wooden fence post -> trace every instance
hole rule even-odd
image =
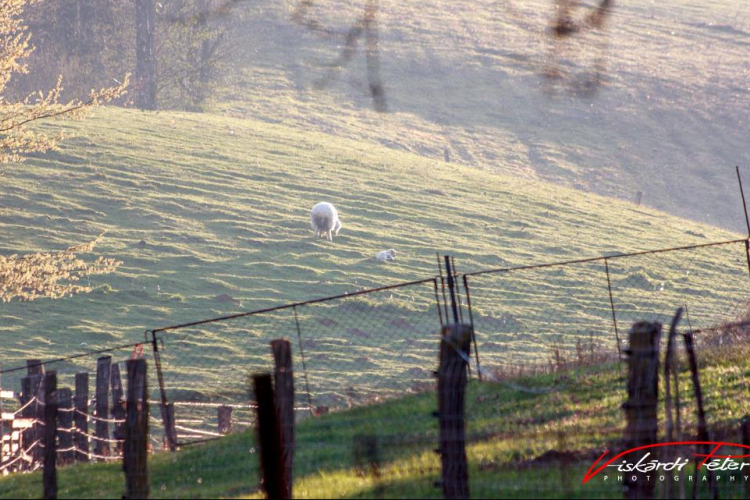
[[[123,421],[120,423],[114,423],[113,440],[119,441],[115,445],[115,454],[118,455],[121,453],[123,446],[125,424],[124,420],[126,415],[126,403],[124,395],[122,381],[119,364],[113,363],[111,371],[111,381],[112,401],[111,416],[116,421]]]
[[[625,436],[626,448],[633,448],[657,443],[658,424],[657,420],[659,355],[659,343],[662,327],[660,323],[639,322],[634,324],[629,333],[629,348],[625,352],[628,357],[628,400],[624,406],[627,418]],[[633,474],[625,474],[625,497],[629,499],[644,499],[653,498],[655,481],[649,481],[642,476],[633,481]]]
[[[27,359],[27,376],[37,376],[35,375],[43,376],[45,372],[44,367],[41,360],[37,359]]]
[[[57,400],[60,426],[59,433],[59,446],[61,450],[59,454],[59,459],[58,463],[61,465],[67,465],[71,463],[75,460],[73,415],[72,392],[69,388],[61,388],[57,390]]]
[[[45,437],[45,428],[43,423],[45,418],[46,398],[46,388],[45,390],[46,379],[44,375],[34,375],[34,377],[39,383],[36,394],[37,401],[34,407],[34,417],[35,423],[34,428],[34,442],[41,443],[35,447],[31,454],[33,458],[34,463],[42,463],[45,458],[44,450],[42,444]]]
[[[706,419],[703,397],[694,345],[694,334],[691,332],[683,334],[688,361],[694,388],[694,392],[697,404],[698,422],[698,441],[708,442],[710,439]],[[717,487],[713,472],[707,469],[708,482],[713,498],[718,498],[718,494]],[[702,445],[700,448],[702,453],[709,454],[711,450],[710,445]],[[697,495],[698,481],[694,481],[694,498]]]
[[[440,446],[439,451],[441,455],[443,496],[447,499],[458,499],[469,498],[468,468],[465,444],[465,428],[464,413],[468,363],[472,336],[472,331],[470,325],[454,324],[443,328],[440,346],[440,363],[438,371],[438,413],[440,432]]]
[[[40,384],[40,376],[28,376],[21,380],[22,390],[21,388],[20,403],[23,408],[20,415],[25,422],[34,421],[36,414],[36,406],[30,403],[37,395],[38,388]],[[21,433],[20,449],[29,452],[33,455],[33,451],[29,448],[36,440],[36,426],[26,427]],[[23,470],[28,470],[31,464],[25,461],[23,461],[20,467]]]
[[[280,339],[271,342],[271,346],[275,364],[274,378],[275,382],[275,404],[278,424],[281,435],[282,457],[285,469],[286,491],[290,499],[293,493],[293,467],[295,448],[295,413],[294,409],[295,395],[294,389],[292,353],[291,344],[288,340]]]
[[[233,408],[230,406],[219,406],[217,418],[218,418],[218,432],[221,434],[227,434],[231,433],[232,429],[232,416]]]
[[[276,410],[271,376],[267,374],[253,375],[253,380],[257,405],[257,431],[264,490],[268,499],[286,499],[291,498],[286,488],[287,484],[285,477],[286,468],[283,459],[281,435],[276,416]]]
[[[165,430],[164,441],[164,448],[170,451],[177,451],[177,438],[175,412],[175,408],[173,403],[168,403],[160,405],[160,410]]]
[[[750,418],[746,417],[741,423],[740,432],[741,444],[748,446],[750,446]],[[745,481],[746,498],[750,498],[750,482]]]
[[[55,371],[50,371],[45,374],[44,383],[45,398],[44,413],[44,437],[43,442],[44,446],[43,450],[44,454],[43,467],[43,499],[57,499],[57,480],[56,465],[57,457],[56,448],[58,409],[56,396],[57,384],[57,377]]]
[[[96,438],[94,448],[96,455],[106,457],[110,455],[109,436],[109,392],[111,372],[111,356],[105,356],[97,359],[97,370],[95,396],[96,400],[96,404],[95,411],[96,415],[95,426],[95,434]]]
[[[126,477],[126,495],[122,498],[133,499],[143,499],[150,498],[150,484],[148,466],[148,449],[149,415],[147,379],[147,368],[145,359],[135,359],[126,361],[126,365],[128,381],[127,396],[127,412],[125,427],[125,439],[123,447],[123,467]]]
[[[383,498],[385,493],[385,489],[381,482],[381,473],[380,466],[381,462],[378,439],[377,435],[356,435],[353,442],[354,448],[354,462],[359,474],[363,477],[370,476],[375,486],[373,493],[375,498]]]
[[[75,408],[74,413],[75,435],[74,439],[76,451],[75,460],[79,462],[88,462],[89,458],[88,421],[89,387],[89,374],[86,372],[76,374],[75,379]]]

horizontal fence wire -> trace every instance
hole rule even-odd
[[[472,496],[516,496],[549,494],[550,488],[565,495],[622,496],[622,486],[598,478],[581,491],[582,474],[604,450],[622,448],[629,329],[637,321],[658,321],[667,326],[678,306],[686,310],[679,331],[696,337],[702,393],[695,393],[688,355],[681,334],[674,354],[681,436],[694,438],[698,434],[697,403],[702,401],[711,437],[735,439],[740,422],[750,411],[743,395],[750,389],[742,359],[750,353],[747,239],[549,263],[484,270],[456,275],[463,322],[471,322],[475,339],[470,356],[464,356],[472,375],[465,396],[465,440]],[[440,441],[435,388],[441,330],[448,319],[442,278],[428,279],[149,330],[149,342],[124,345],[44,362],[44,369],[57,369],[62,387],[79,369],[90,372],[92,398],[97,358],[109,354],[118,363],[142,352],[148,361],[152,452],[167,449],[161,403],[173,404],[178,447],[202,447],[191,463],[189,481],[210,491],[229,475],[243,475],[246,491],[259,492],[260,478],[255,432],[256,408],[251,375],[274,372],[270,341],[286,338],[292,346],[297,444],[292,474],[309,492],[328,493],[317,477],[331,477],[351,495],[419,497],[441,497]],[[104,440],[113,449],[121,442],[110,433],[105,439],[93,433],[97,422],[115,426],[117,418],[94,415],[95,400],[88,401],[90,459],[113,460],[117,455],[96,453],[95,444]],[[37,453],[38,442],[3,455],[2,466],[13,467]],[[176,479],[157,472],[151,475],[155,496],[169,496]],[[2,370],[3,387],[18,390],[27,365]],[[659,439],[667,438],[667,409],[659,404]],[[667,334],[660,338],[660,360],[664,364]],[[21,405],[3,405],[4,412],[20,412]],[[160,374],[156,369],[154,347],[159,353]],[[668,496],[667,485],[661,485],[658,494]],[[660,380],[660,402],[664,397],[664,380]]]

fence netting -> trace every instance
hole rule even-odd
[[[147,359],[150,408],[150,449],[154,454],[151,480],[153,497],[175,497],[260,494],[261,481],[253,375],[276,371],[271,343],[282,338],[291,344],[296,443],[292,468],[295,497],[442,497],[443,483],[437,381],[442,328],[454,320],[444,281],[438,278],[148,331],[144,342],[43,363],[43,369],[58,372],[58,387],[71,389],[75,401],[76,374],[88,373],[90,394],[85,403],[87,431],[63,422],[60,429],[60,449],[91,461],[114,462],[121,459],[116,371],[121,375],[120,390],[125,393],[125,360],[141,357]],[[621,451],[627,447],[628,365],[631,356],[630,329],[636,321],[660,322],[656,437],[660,442],[702,440],[750,442],[750,426],[742,427],[748,414],[750,335],[748,258],[744,241],[693,248],[602,257],[572,262],[474,272],[456,276],[459,319],[474,326],[470,352],[465,356],[469,377],[463,413],[469,489],[474,497],[621,497],[628,481],[612,467],[582,484],[583,477],[605,450]],[[3,414],[17,416],[18,423],[3,426],[2,467],[8,472],[29,472],[40,466],[32,426],[38,426],[38,385],[33,394],[23,393],[36,366],[3,367]],[[697,498],[744,498],[744,489],[715,477],[710,484],[698,483]],[[659,481],[653,486],[657,496],[692,495],[687,477],[696,471],[686,468],[678,480]],[[684,311],[671,347],[673,372],[665,374],[670,324],[678,307]],[[103,363],[108,366],[108,405],[98,405],[96,380]],[[659,452],[661,458],[704,452],[700,445]],[[68,446],[67,434],[84,432],[83,440]],[[692,352],[683,334],[693,335]],[[174,448],[180,453],[156,453]]]

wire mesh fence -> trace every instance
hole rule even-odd
[[[362,496],[440,497],[444,485],[439,416],[437,373],[442,329],[449,321],[449,292],[442,277],[153,330],[145,342],[43,363],[46,370],[57,370],[60,386],[72,386],[75,374],[87,372],[93,384],[99,374],[98,359],[111,355],[107,415],[98,407],[95,389],[87,400],[89,460],[118,461],[116,400],[111,401],[112,369],[131,357],[148,359],[151,418],[151,451],[180,449],[181,465],[174,474],[157,467],[151,476],[154,497],[222,494],[227,488],[247,495],[261,491],[257,434],[243,431],[256,428],[257,404],[251,379],[254,374],[276,372],[271,341],[287,338],[291,346],[296,442],[292,467],[295,496],[330,496],[344,492]],[[694,333],[701,392],[695,391],[695,375],[682,336],[674,349],[676,375],[671,375],[671,410],[661,405],[658,410],[658,438],[696,439],[701,428],[717,439],[733,440],[750,408],[747,401],[746,359],[750,327],[727,322],[747,319],[748,254],[745,240],[625,255],[618,254],[567,262],[482,271],[454,276],[464,287],[456,289],[458,318],[472,325],[472,343],[465,360],[470,376],[465,396],[465,443],[469,489],[473,496],[621,496],[627,482],[614,473],[595,475],[582,490],[581,477],[605,448],[615,450],[626,446],[624,405],[627,401],[628,332],[635,321],[669,323],[677,306],[685,310],[679,333]],[[35,366],[2,370],[2,388],[21,387]],[[14,458],[33,455],[34,449],[14,448],[6,422],[3,445],[3,468]],[[22,390],[5,396],[3,413],[23,412]],[[655,487],[664,496],[683,486],[666,482]],[[661,367],[666,360],[667,334],[660,338]],[[100,439],[96,426],[106,420],[108,435]],[[729,486],[717,485],[727,497],[737,496]],[[665,397],[664,374],[659,385],[661,402]],[[703,408],[703,424],[698,417],[698,400]],[[713,494],[704,488],[697,496]]]
[[[294,404],[299,417],[366,404],[425,389],[431,382],[429,366],[434,363],[432,352],[440,325],[436,309],[436,281],[432,279],[368,292],[298,304],[153,332],[159,352],[164,400],[174,403],[179,443],[220,436],[219,411],[232,411],[231,428],[236,431],[253,425],[254,397],[249,381],[251,374],[274,371],[271,353],[271,341],[288,338],[293,347],[297,390]]]

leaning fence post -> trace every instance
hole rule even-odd
[[[43,498],[48,499],[53,499],[57,498],[57,482],[56,463],[57,457],[56,446],[58,411],[56,392],[57,388],[57,377],[55,371],[50,371],[45,374],[44,379],[45,404],[44,407],[44,435],[43,442],[44,446],[43,450],[44,454],[43,467]]]
[[[111,356],[105,356],[97,359],[97,364],[96,387],[95,391],[96,403],[95,411],[96,415],[95,426],[95,433],[96,439],[94,447],[95,453],[99,456],[105,457],[110,455],[109,437],[109,392],[111,372]]]
[[[89,387],[89,374],[86,372],[76,374],[75,379],[75,408],[74,413],[75,435],[74,439],[76,451],[75,460],[81,462],[88,462],[89,458],[88,421]]]
[[[146,359],[133,359],[126,361],[126,366],[128,382],[126,406],[125,439],[123,446],[123,468],[126,478],[126,493],[123,498],[132,499],[143,499],[150,498],[150,484],[148,466],[148,443],[149,419]]]
[[[257,404],[257,432],[263,481],[263,487],[268,499],[284,499],[291,498],[287,489],[286,470],[284,466],[280,431],[277,419],[271,375],[265,374],[252,376]]]
[[[658,424],[657,420],[659,353],[659,341],[662,327],[660,323],[639,322],[634,324],[629,333],[629,348],[624,352],[628,357],[628,400],[624,406],[627,418],[627,424],[625,432],[625,441],[628,449],[657,443]],[[629,499],[653,498],[655,482],[641,477],[633,482],[631,473],[625,476],[625,497]]]
[[[295,422],[294,403],[295,399],[291,343],[287,340],[279,339],[271,342],[275,365],[274,377],[275,381],[275,404],[279,428],[281,433],[282,457],[285,469],[286,490],[290,498],[292,496],[293,468],[295,445]]]
[[[75,457],[74,442],[73,437],[74,433],[73,420],[72,391],[68,388],[60,388],[57,392],[57,399],[60,427],[59,435],[60,457],[59,464],[64,465],[72,463]]]
[[[165,403],[160,406],[160,409],[165,431],[164,442],[165,449],[172,451],[177,451],[177,441],[176,424],[174,403]]]
[[[460,498],[469,498],[468,468],[465,444],[465,426],[464,415],[465,393],[467,381],[467,371],[472,333],[470,325],[454,324],[443,328],[440,346],[440,365],[438,371],[438,414],[440,430],[440,446],[439,451],[441,455],[443,496],[447,499]]]

